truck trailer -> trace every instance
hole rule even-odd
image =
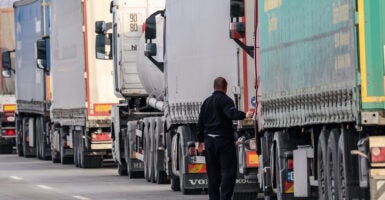
[[[27,157],[36,156],[42,159],[49,159],[51,154],[49,150],[49,142],[47,124],[49,124],[49,98],[48,91],[46,90],[48,75],[45,70],[40,69],[41,63],[36,63],[36,55],[39,54],[37,46],[37,42],[43,38],[49,38],[49,25],[50,21],[49,14],[49,0],[24,0],[22,1],[17,1],[13,4],[14,10],[15,50],[6,51],[2,53],[3,63],[3,76],[10,77],[14,72],[16,91],[16,149],[18,155]],[[14,51],[15,57],[14,67],[13,69],[11,59]],[[8,29],[13,29],[13,27],[8,27]]]
[[[229,87],[239,96],[241,78],[238,74],[238,61],[239,56],[235,44],[227,40],[227,34],[222,32],[228,28],[223,19],[229,18],[226,14],[231,4],[218,1],[177,1],[167,0],[165,6],[157,1],[113,1],[111,6],[113,15],[112,32],[112,44],[115,75],[115,90],[117,95],[122,96],[125,100],[118,105],[113,106],[111,113],[112,118],[113,144],[113,153],[118,166],[118,174],[123,175],[128,175],[132,178],[144,177],[148,182],[171,183],[171,189],[185,194],[195,191],[207,189],[206,166],[204,156],[197,153],[195,147],[198,117],[201,103],[212,91],[212,81],[218,76],[225,76],[229,83]],[[255,199],[258,189],[257,181],[245,179],[241,175],[237,180],[235,199]],[[106,48],[104,44],[109,36],[102,27],[108,27],[108,23],[99,21],[96,25],[98,44],[96,51],[105,54]],[[218,10],[219,15],[213,17],[211,12],[214,8]],[[213,32],[210,36],[203,30],[209,30]],[[157,49],[149,52],[149,48]],[[237,99],[231,94],[232,99]]]
[[[73,163],[80,168],[90,168],[101,167],[104,160],[112,158],[112,150],[110,123],[111,125],[110,110],[112,105],[116,104],[120,101],[114,94],[113,90],[112,61],[107,59],[103,60],[98,60],[95,51],[88,51],[95,47],[95,35],[93,31],[93,24],[97,21],[105,20],[110,18],[109,7],[111,2],[107,0],[87,0],[83,1],[79,0],[62,1],[58,0],[52,1],[52,22],[51,26],[52,34],[52,38],[50,42],[51,54],[50,59],[53,67],[50,71],[51,79],[52,104],[50,109],[51,129],[50,140],[51,138],[52,159],[64,163]]]
[[[143,84],[139,78],[139,68],[137,62],[137,53],[140,48],[139,43],[143,30],[143,24],[148,16],[157,10],[164,9],[164,0],[142,0],[138,1],[122,0],[118,1],[112,1],[111,5],[112,21],[106,24],[111,24],[112,34],[112,54],[114,74],[114,92],[116,96],[124,99],[118,104],[112,106],[111,113],[112,122],[111,123],[113,148],[113,156],[118,165],[118,173],[121,175],[129,175],[130,178],[140,178],[144,177],[144,165],[148,165],[144,162],[143,152],[136,154],[132,147],[136,146],[135,138],[134,127],[128,132],[127,127],[127,123],[135,123],[147,116],[161,115],[161,112],[147,105],[146,100],[150,93],[146,91]],[[157,96],[162,96],[161,91],[163,87],[163,80],[159,76],[160,72],[153,70],[148,72],[153,78],[153,83],[158,84]],[[153,180],[159,183],[167,183],[168,181],[162,166],[159,162],[159,168],[155,177],[155,173]],[[99,38],[106,38],[106,33],[98,31],[97,33]],[[105,43],[99,43],[103,48]],[[163,156],[162,151],[158,154]],[[156,169],[153,167],[151,173]],[[152,63],[146,62],[147,65]],[[103,24],[107,22],[99,22]],[[134,134],[130,136],[127,134]]]
[[[6,78],[2,76],[0,78],[0,132],[0,153],[12,153],[14,147],[16,143],[15,120],[15,112],[16,104],[15,91],[14,76]],[[0,7],[0,52],[10,52],[14,50],[14,13],[12,7],[12,1],[8,1],[3,3]],[[7,62],[2,62],[2,55],[0,58],[2,64],[1,67],[1,71],[5,70],[10,67],[12,62],[14,62],[14,56]]]
[[[384,25],[384,2],[379,0],[368,1],[364,0],[344,0],[310,1],[292,0],[288,1],[274,0],[257,0],[254,12],[256,19],[254,30],[255,43],[253,46],[256,70],[257,116],[256,148],[260,161],[258,178],[261,187],[267,199],[384,199],[385,164],[384,99]],[[245,32],[245,26],[242,21],[245,0],[232,0],[234,10],[230,12],[232,19],[230,32],[233,39],[240,39]]]

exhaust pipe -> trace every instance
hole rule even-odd
[[[161,111],[164,111],[164,102],[162,101],[157,100],[156,98],[148,97],[146,101],[148,105],[150,105],[152,107]]]

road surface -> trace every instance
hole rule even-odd
[[[81,169],[77,168],[73,165],[68,165],[54,164],[50,161],[41,161],[35,158],[22,158],[12,153],[12,155],[0,155],[0,200],[97,200],[186,200],[205,200],[209,197],[205,194],[183,195],[179,192],[172,192],[169,185],[159,185],[147,182],[143,179],[131,179],[117,175],[117,169],[114,167],[107,167],[99,169]]]

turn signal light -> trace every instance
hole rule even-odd
[[[293,170],[294,168],[294,163],[293,159],[289,159],[288,158],[287,163],[288,170]]]
[[[385,147],[374,147],[372,148],[371,149],[371,161],[374,163],[381,163],[385,162]]]
[[[189,147],[188,149],[190,157],[191,156],[196,156],[196,151],[195,147]]]

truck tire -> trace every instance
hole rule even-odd
[[[173,177],[172,179],[171,177],[170,184],[172,191],[178,191],[182,190],[180,188],[180,181],[179,177]]]
[[[327,140],[329,137],[329,130],[323,129],[320,135],[318,140],[317,155],[317,167],[318,187],[318,194],[320,199],[328,199],[327,182],[326,170],[327,166]]]
[[[40,132],[38,125],[37,127],[38,123],[38,119],[37,117],[34,121],[35,125],[34,123],[35,129],[35,139],[36,143],[35,147],[36,153],[35,151],[36,157],[40,160],[42,160],[41,152],[40,141],[40,134],[39,130]]]
[[[360,189],[359,185],[359,181],[357,177],[358,171],[358,161],[357,156],[352,156],[350,153],[351,150],[355,149],[358,141],[357,133],[352,133],[342,129],[338,144],[338,158],[337,156],[338,164],[338,176],[339,180],[338,182],[339,194],[338,199],[342,200],[359,199],[366,199],[366,193]]]
[[[118,162],[118,174],[121,176],[127,176],[128,174],[127,170],[127,166],[126,162],[122,160],[121,162],[123,163],[119,164]]]
[[[44,133],[44,118],[42,117],[38,117],[35,122],[36,132],[36,146],[38,158],[42,160],[48,160],[52,159],[47,154],[47,147],[46,149],[47,144]]]
[[[157,117],[159,118],[156,118],[156,126],[154,138],[155,140],[155,155],[154,159],[155,173],[155,179],[156,183],[161,184],[169,184],[169,179],[168,181],[167,173],[164,171],[165,167],[164,168],[165,162],[165,154],[164,150],[160,150],[161,148],[164,149],[164,146],[162,142],[163,140],[162,136],[166,135],[162,132],[164,131],[163,127],[164,123],[161,117]]]
[[[160,116],[156,119],[155,140],[155,155],[154,159],[155,173],[155,179],[156,183],[161,184],[169,184],[170,182],[167,176],[167,174],[165,170],[165,154],[163,140],[163,136],[165,135],[163,127],[164,126],[164,122]],[[164,150],[159,150],[162,149]]]
[[[59,153],[54,150],[51,150],[51,154],[52,162],[55,163],[60,163],[61,159],[60,161],[60,157]]]
[[[170,155],[171,165],[170,163],[171,168],[176,168],[177,171],[178,167],[178,156],[179,146],[178,142],[179,138],[178,134],[174,134],[171,139],[171,143],[170,148],[171,150]],[[178,174],[174,174],[174,169],[172,169],[171,176],[171,189],[174,191],[181,191],[180,176],[180,174],[178,178]]]
[[[292,150],[295,146],[295,144],[287,142],[289,137],[291,133],[283,131],[278,131],[274,133],[274,141],[271,147],[271,154],[270,158],[271,164],[270,164],[273,175],[272,178],[273,178],[272,182],[274,183],[273,185],[276,189],[276,196],[277,200],[286,200],[297,199],[291,194],[285,193],[283,187],[285,181],[281,175],[281,171],[284,169],[282,160],[283,156],[283,152],[285,152],[289,150]]]
[[[338,187],[338,165],[337,156],[338,144],[339,134],[340,136],[339,130],[335,128],[331,130],[331,132],[329,136],[327,148],[327,165],[326,167],[327,171],[326,176],[327,174],[327,187],[328,195],[329,199],[338,199],[338,192],[339,194]]]
[[[16,152],[19,157],[23,157],[24,156],[23,151],[23,142],[22,138],[23,128],[22,129],[23,124],[22,119],[19,117],[17,117],[16,120]]]
[[[192,194],[196,192],[201,189],[186,189],[184,183],[186,182],[184,174],[188,172],[184,171],[186,170],[184,159],[185,155],[184,148],[183,150],[184,144],[188,144],[186,143],[191,140],[191,130],[189,127],[185,126],[180,126],[178,129],[179,134],[180,134],[179,138],[178,149],[178,158],[179,174],[180,188],[181,192],[185,195],[188,194]]]
[[[78,144],[78,137],[77,139],[78,135],[77,136],[76,131],[73,135],[73,147],[74,165],[77,167],[79,167],[79,160],[78,147],[79,149]]]
[[[270,169],[270,150],[272,143],[273,133],[271,132],[266,131],[261,139],[261,152],[262,156],[260,158],[260,162],[261,166],[260,167],[260,171],[262,175],[261,187],[263,191],[265,196],[268,197],[273,194],[272,184],[271,179],[272,181],[271,175],[272,174],[267,171],[262,170],[265,169]]]
[[[156,169],[155,164],[155,155],[157,151],[155,147],[155,120],[154,118],[150,118],[149,121],[149,140],[150,144],[149,149],[149,176],[150,182],[155,183],[155,173]]]
[[[144,158],[144,177],[147,182],[151,182],[150,171],[150,148],[149,125],[148,118],[145,118],[143,121],[144,125],[143,126],[143,140]]]

